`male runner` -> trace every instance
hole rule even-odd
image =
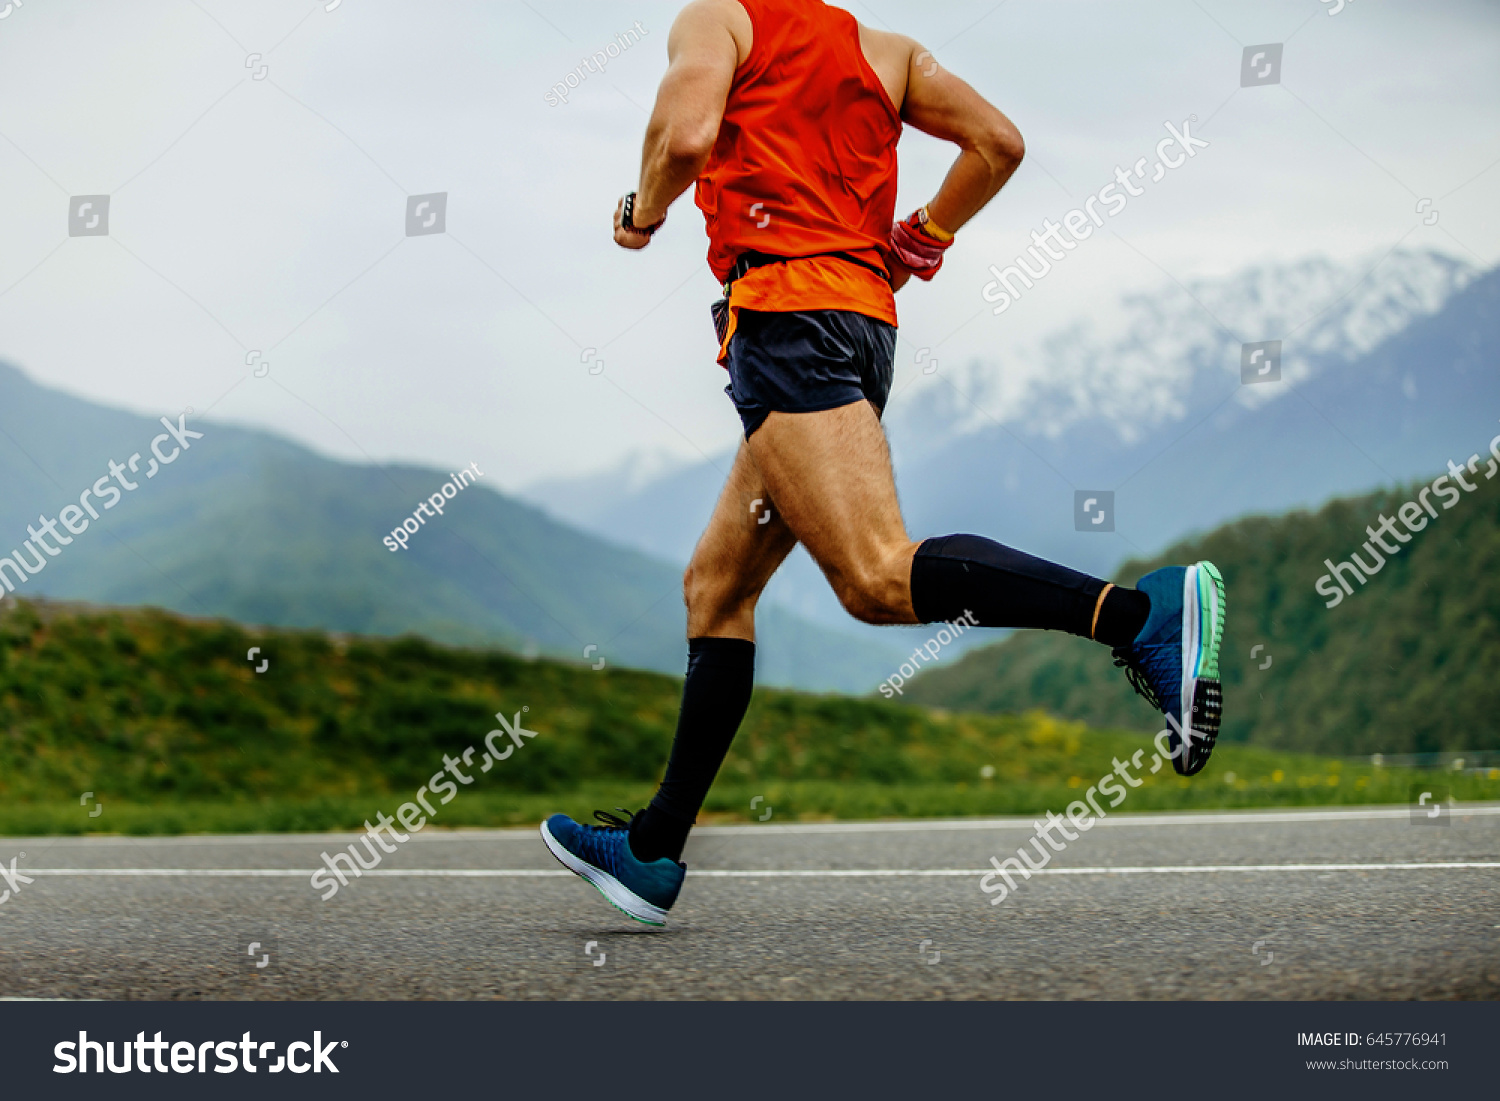
[[[633,919],[662,925],[685,878],[684,842],[749,704],[753,681],[755,604],[771,576],[799,541],[808,548],[848,612],[868,624],[914,624],[951,620],[968,610],[983,627],[1060,629],[1109,645],[1136,689],[1167,716],[1175,769],[1188,776],[1205,765],[1221,722],[1218,664],[1225,605],[1222,578],[1208,561],[1153,571],[1132,591],[971,535],[951,535],[914,543],[904,528],[880,417],[892,385],[896,319],[894,295],[912,275],[930,281],[957,232],[998,192],[1020,163],[1024,145],[1011,122],[908,37],[869,29],[821,0],[694,0],[677,17],[668,40],[669,64],[647,129],[639,187],[616,206],[613,240],[628,249],[646,248],[673,203],[691,184],[708,226],[710,266],[727,290],[715,313],[731,396],[746,433],[715,511],[684,575],[690,653],[679,721],[664,780],[645,811],[622,818],[596,811],[604,826],[586,826],[556,814],[540,828],[551,853]],[[959,146],[960,153],[931,203],[893,227],[897,172],[896,146],[904,123]],[[745,504],[759,498],[773,505],[767,523],[748,523]]]

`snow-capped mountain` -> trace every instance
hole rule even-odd
[[[1223,277],[1164,284],[1151,294],[1126,294],[1114,324],[1085,319],[1047,336],[1035,347],[1014,348],[993,364],[970,364],[954,385],[912,386],[905,407],[891,409],[890,424],[902,426],[913,417],[922,432],[980,430],[997,420],[1054,439],[1081,421],[1097,419],[1109,424],[1122,442],[1133,443],[1161,425],[1189,418],[1197,400],[1239,384],[1242,344],[1280,340],[1282,380],[1295,384],[1311,379],[1322,363],[1354,360],[1416,320],[1433,314],[1479,274],[1467,261],[1432,251],[1395,250],[1343,265],[1319,256],[1284,265],[1256,266]],[[1286,387],[1246,386],[1233,399],[1249,409],[1288,394]],[[1000,387],[999,375],[1021,376],[1020,387]]]

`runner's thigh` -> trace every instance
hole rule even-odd
[[[756,467],[777,508],[796,539],[800,540],[836,586],[842,581],[853,584],[909,551],[910,543],[900,512],[886,440],[873,404],[861,400],[837,408],[807,413],[772,412],[748,443]]]

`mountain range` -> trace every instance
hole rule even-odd
[[[21,595],[120,605],[154,605],[195,616],[227,617],[248,623],[375,635],[418,634],[463,645],[501,645],[516,651],[680,673],[686,664],[680,568],[577,530],[488,487],[478,467],[472,484],[446,501],[442,515],[421,516],[404,550],[382,541],[453,477],[451,472],[406,465],[372,466],[335,461],[270,433],[193,419],[175,411],[157,419],[99,405],[37,384],[12,365],[0,366],[0,556],[24,556],[42,565],[33,577],[0,562],[0,576]],[[899,648],[842,636],[771,605],[760,618],[760,677],[767,683],[821,690],[865,691],[901,661]],[[29,533],[52,520],[54,536],[41,532],[47,555]]]

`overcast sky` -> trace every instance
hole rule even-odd
[[[275,431],[340,457],[427,462],[444,470],[476,461],[499,487],[601,468],[643,449],[692,460],[732,447],[739,429],[713,348],[702,218],[686,197],[647,251],[627,254],[610,243],[614,200],[636,183],[640,143],[677,4],[357,0],[25,0],[0,3],[0,209],[0,355],[50,386],[154,415],[186,409]],[[930,4],[877,0],[849,8],[864,22],[913,35],[1017,122],[1029,153],[1013,182],[961,235],[937,281],[902,291],[899,371],[912,378],[915,349],[930,348],[945,370],[985,362],[1084,315],[1106,319],[1118,294],[1318,253],[1345,261],[1402,246],[1438,248],[1488,268],[1500,258],[1500,7],[1492,3],[1415,4],[1384,0],[1311,0],[1067,3],[1039,0]],[[1207,148],[1154,183],[1000,318],[982,300],[988,265],[1010,263],[1037,227],[1079,205],[1188,118]],[[953,150],[909,130],[901,143],[900,214],[932,196]],[[1240,87],[1243,47],[1284,42],[1280,84]],[[447,192],[446,233],[406,236],[407,195]],[[69,196],[108,194],[109,236],[69,236]],[[580,63],[636,23],[647,33],[597,73]],[[546,95],[572,72],[578,86],[556,105]]]

